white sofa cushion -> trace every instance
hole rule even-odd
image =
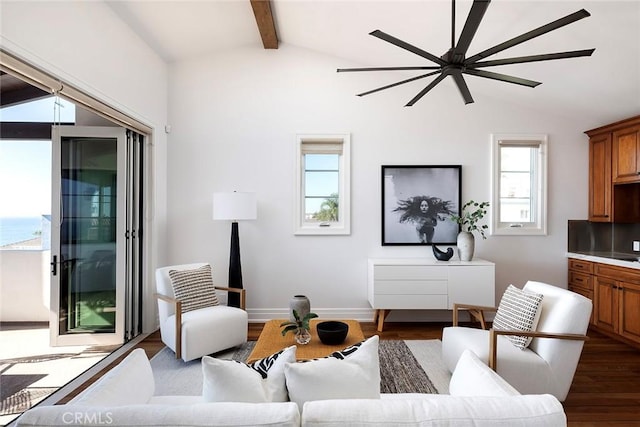
[[[267,426],[298,427],[300,423],[300,416],[297,406],[292,402],[256,403],[221,402],[197,404],[184,406],[166,405],[138,405],[96,408],[71,405],[58,405],[33,408],[22,415],[17,422],[18,427],[81,425],[85,427],[101,427],[110,426],[127,427],[131,426],[150,427],[154,426],[166,427],[239,426]]]
[[[249,365],[232,360],[225,360],[204,356],[202,360],[203,382],[203,399],[208,402],[283,402],[288,401],[288,395],[286,387],[284,370],[286,364],[295,362],[296,346],[290,346],[281,351]]]
[[[301,409],[304,402],[312,400],[333,399],[380,398],[380,374],[378,348],[379,339],[377,335],[362,342],[360,346],[354,351],[346,350],[342,359],[331,356],[300,363],[290,363],[285,366],[286,383],[289,393],[290,400],[296,402]]]
[[[552,426],[557,427],[566,426],[566,417],[559,401],[551,395],[540,395],[492,397],[472,397],[425,394],[423,398],[394,399],[354,399],[309,401],[304,404],[302,415],[302,427],[364,427],[402,425],[404,427],[427,427],[434,426],[465,427],[470,426],[477,427],[516,426],[525,427],[534,426],[547,427]]]
[[[117,365],[99,379],[83,392],[72,400],[72,404],[91,406],[120,406],[147,403],[154,393],[155,383],[150,363],[143,349],[135,349]]]
[[[538,293],[529,292],[520,289],[512,285],[509,285],[502,297],[493,321],[493,327],[497,330],[514,330],[528,332],[535,331],[539,320],[542,306],[543,295]],[[516,347],[523,349],[528,347],[532,340],[532,337],[518,336],[506,336]]]
[[[455,396],[508,396],[519,395],[520,393],[479,359],[476,354],[466,348],[461,356],[452,375],[449,386],[449,394]]]
[[[224,305],[219,305],[189,312],[182,314],[182,360],[189,361],[210,354],[225,350],[243,343],[247,341],[247,328],[248,316],[247,312],[241,309]],[[163,341],[169,348],[175,348],[175,315],[171,315],[161,323]]]

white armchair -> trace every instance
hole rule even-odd
[[[182,301],[176,299],[169,271],[174,270],[180,271],[196,269],[208,265],[204,263],[196,263],[163,267],[156,270],[156,284],[160,329],[162,342],[176,353],[176,357],[187,361],[240,345],[247,341],[248,325],[248,316],[245,310],[245,290],[232,288],[215,286],[215,289],[230,292],[236,292],[240,294],[240,308],[218,305],[182,312]]]
[[[457,326],[458,310],[467,310],[483,324],[485,307],[454,305],[454,325],[443,329],[442,346],[443,360],[452,373],[464,349],[470,349],[479,357],[522,394],[552,394],[561,401],[565,399],[571,386],[584,343],[592,308],[592,301],[573,292],[540,282],[528,281],[523,290],[544,295],[537,329],[533,332],[488,330]],[[518,348],[507,339],[507,335],[526,336],[533,337],[530,345],[523,349]]]

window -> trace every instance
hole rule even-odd
[[[350,138],[349,134],[334,134],[332,135],[297,135],[296,143],[297,157],[297,172],[295,226],[295,235],[341,235],[350,234],[349,168]]]
[[[546,195],[547,135],[507,135],[493,134],[492,138],[493,158],[493,185],[491,231],[491,235],[546,235]]]

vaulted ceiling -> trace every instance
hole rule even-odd
[[[109,1],[111,8],[160,55],[169,63],[182,61],[239,48],[263,48],[259,27],[265,29],[264,12],[254,15],[251,3],[269,4],[279,43],[306,49],[335,57],[335,67],[434,65],[424,59],[369,35],[371,31],[378,29],[434,54],[443,55],[451,45],[451,0],[273,0],[265,2],[260,0],[150,1]],[[474,107],[482,104],[483,95],[543,110],[557,110],[566,115],[594,114],[594,121],[615,120],[640,113],[640,1],[520,1],[494,0],[489,6],[469,49],[471,55],[584,8],[591,16],[497,54],[492,59],[595,48],[591,57],[495,67],[494,71],[543,82],[534,89],[473,77],[466,79],[476,99]],[[472,4],[472,0],[457,0],[456,5],[456,37],[459,37]],[[384,72],[375,75],[381,86],[415,76],[418,72]],[[375,88],[364,84],[357,72],[341,76],[354,84],[354,94]],[[411,83],[417,92],[430,81],[426,79]],[[452,96],[461,97],[452,81],[448,86]],[[389,90],[367,96],[387,96]],[[408,99],[394,102],[403,106]]]
[[[445,54],[451,43],[451,0],[266,0],[118,0],[105,3],[169,64],[238,49],[271,49],[276,56],[278,44],[302,48],[335,58],[335,68],[382,66],[434,65],[425,59],[369,35],[371,31],[378,29],[436,55]],[[489,6],[468,51],[471,55],[583,8],[590,12],[591,16],[495,55],[492,59],[595,48],[591,57],[494,67],[494,71],[543,82],[534,89],[469,76],[467,82],[477,102],[469,108],[481,108],[483,96],[546,111],[557,111],[560,115],[589,115],[594,126],[640,113],[640,0],[624,0],[585,1],[493,0]],[[366,85],[358,72],[339,76],[353,84],[354,94],[415,76],[417,72],[385,71],[376,74],[377,86]],[[457,0],[456,5],[456,38],[461,34],[472,0]],[[397,100],[391,89],[367,96],[388,97],[394,106],[403,105],[408,99]],[[409,83],[416,93],[428,83],[430,79]],[[463,102],[452,81],[444,88]],[[5,75],[2,79],[2,99],[9,86]]]

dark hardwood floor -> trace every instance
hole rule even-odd
[[[566,400],[563,404],[570,426],[580,427],[601,426],[640,426],[640,350],[610,338],[596,331],[590,330],[588,334],[590,338],[585,345],[572,387]],[[445,324],[431,323],[385,323],[385,330],[379,334],[382,339],[441,339],[442,329]],[[143,348],[150,359],[164,347],[160,339],[159,331],[147,336],[137,347]],[[262,329],[262,324],[251,323],[249,327],[249,340],[256,340]],[[378,333],[373,323],[363,323],[362,328],[366,338]],[[109,369],[108,367],[83,386],[82,390]],[[60,403],[65,403],[82,389],[78,389]]]

